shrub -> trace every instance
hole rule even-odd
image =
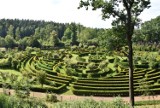
[[[59,54],[55,53],[51,56],[53,56],[53,59],[59,59]]]
[[[117,98],[112,102],[97,101],[96,101],[92,99],[88,99],[76,101],[66,101],[58,103],[56,103],[54,104],[54,108],[130,108],[129,105],[130,104],[125,103],[121,98]]]
[[[118,97],[117,97],[111,102],[112,104],[111,105],[112,107],[110,108],[130,108],[129,104],[122,100],[122,98]]]
[[[43,88],[43,85],[46,79],[46,73],[43,71],[37,71],[36,76],[36,77],[38,81],[41,85]]]
[[[58,102],[58,99],[56,94],[52,93],[47,93],[46,96],[46,101],[49,102]]]
[[[100,62],[98,67],[101,69],[102,69],[106,68],[108,64],[108,60],[103,60],[105,61]]]
[[[3,59],[5,54],[1,52],[0,53],[0,60],[2,57]]]
[[[71,50],[73,51],[77,50],[78,46],[74,45],[75,46],[71,46]]]
[[[0,94],[0,108],[47,108],[47,105],[41,100],[39,100],[35,98],[30,98],[26,99],[22,98],[18,98],[14,96],[7,96],[3,94]]]
[[[76,59],[80,62],[84,62],[87,61],[83,58],[79,56],[77,56]]]
[[[95,67],[96,67],[94,62],[92,62],[88,64],[87,67],[87,68],[91,70],[95,69]]]

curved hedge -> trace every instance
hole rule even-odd
[[[105,96],[128,96],[129,88],[129,69],[127,68],[128,64],[127,60],[128,61],[126,57],[112,56],[102,55],[105,53],[99,54],[97,53],[92,51],[92,52],[85,50],[84,49],[85,52],[80,53],[72,54],[72,52],[66,51],[64,56],[62,57],[57,59],[53,59],[51,55],[51,59],[47,59],[47,57],[37,56],[39,57],[32,57],[24,58],[21,62],[21,63],[20,67],[26,71],[30,71],[33,76],[35,76],[38,71],[42,70],[46,72],[47,80],[48,82],[52,82],[56,83],[56,86],[53,85],[53,86],[46,82],[43,84],[47,85],[43,88],[36,86],[36,85],[32,87],[32,90],[43,92],[47,90],[53,91],[53,92],[57,93],[62,90],[62,91],[67,89],[65,88],[71,88],[71,90],[74,94],[79,95],[84,95]],[[160,69],[150,69],[149,67],[149,63],[139,64],[138,63],[133,65],[135,69],[133,74],[135,95],[140,95],[141,91],[137,89],[142,85],[140,83],[141,79],[145,78],[145,81],[151,84],[149,87],[153,92],[158,93],[159,93],[160,87]],[[98,68],[99,64],[103,62],[104,61],[108,61],[109,62],[106,67],[107,68],[112,69],[110,68],[115,68],[111,71],[104,70],[105,66],[100,68]],[[72,65],[67,64],[63,58],[68,56],[66,55],[70,55],[68,59],[75,60],[74,64]],[[71,74],[74,76],[67,76],[67,73],[65,72],[66,68],[70,68],[76,74]],[[86,67],[91,63],[95,63],[95,67],[91,68]],[[52,71],[57,69],[58,67],[58,72],[54,71]],[[66,87],[69,86],[71,87]]]

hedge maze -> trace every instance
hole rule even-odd
[[[31,89],[32,91],[45,92],[49,91],[60,94],[69,90],[75,95],[96,96],[129,96],[129,84],[128,65],[128,61],[126,57],[121,55],[120,56],[116,55],[108,56],[102,51],[97,53],[92,50],[82,52],[79,50],[69,51],[71,50],[57,50],[55,51],[42,51],[40,55],[37,56],[36,54],[26,58],[22,59],[19,68],[28,72],[33,77],[37,77],[37,73],[43,71],[46,75],[44,83],[42,87],[36,83],[32,85]],[[140,89],[143,85],[141,81],[145,81],[149,90],[154,94],[160,94],[160,67],[156,68],[150,67],[149,62],[141,63],[141,58],[139,61],[134,63],[134,87],[135,95],[141,95],[146,88]]]

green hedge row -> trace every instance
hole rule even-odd
[[[47,74],[53,75],[57,75],[57,72],[55,72],[51,70],[47,69],[36,64],[35,67],[37,69],[45,71]]]
[[[69,81],[62,79],[58,79],[58,75],[57,77],[52,76],[52,77],[47,75],[47,79],[51,81],[54,81],[59,83],[66,84],[68,85],[70,81]],[[36,71],[39,71],[35,69],[34,71],[32,67],[32,72],[33,70],[36,74]],[[54,78],[53,79],[53,77],[54,77]]]
[[[52,62],[45,62],[44,60],[40,60],[40,63],[50,67],[52,67],[56,64],[58,63]]]
[[[93,80],[86,79],[84,80],[77,80],[78,83],[88,83],[101,84],[121,84],[119,83],[123,84],[127,84],[128,83],[128,79],[127,81],[120,80],[122,81],[111,80],[113,81],[108,80],[110,81],[106,80],[95,80],[91,79]]]
[[[114,90],[129,90],[129,86],[127,87],[122,87],[124,86],[118,87],[98,87],[90,86],[86,86],[82,85],[84,86],[78,85],[73,85],[74,90],[75,89],[82,90],[98,90],[96,91],[105,90],[111,91]]]
[[[123,83],[121,84],[122,83],[118,84],[113,84],[115,83],[109,84],[102,84],[104,83],[100,84],[102,83],[97,84],[93,83],[81,83],[73,82],[75,83],[71,83],[75,85],[85,86],[98,87],[129,87],[129,83]],[[134,83],[134,86],[138,86],[140,84],[138,83]],[[154,82],[154,81],[153,80],[153,82]]]
[[[95,90],[82,90],[72,89],[73,94],[77,95],[81,95],[85,96],[83,95],[88,96],[107,96],[111,97],[116,96],[128,96],[129,95],[129,91],[127,90],[122,90],[114,91],[116,90],[111,91],[103,90],[99,91]]]
[[[103,61],[103,59],[89,59],[89,62],[99,63]]]
[[[81,95],[85,96],[83,95],[88,96],[106,96],[110,97],[117,96],[129,96],[129,90],[114,90],[110,91],[106,90],[97,90],[99,91],[95,90],[86,90],[72,89],[72,92],[76,95]],[[153,95],[160,94],[160,88],[156,89],[153,89],[153,91],[152,89]],[[134,94],[135,96],[142,95],[142,92],[138,90],[134,90]]]
[[[44,68],[48,70],[53,70],[53,67],[50,67],[44,64],[43,64],[39,61],[35,63],[37,64],[37,66]]]
[[[47,79],[51,81],[55,81],[56,83],[67,84],[67,86],[72,79],[67,78],[59,76],[55,76],[47,74]],[[39,71],[35,69],[33,61],[30,67],[29,67],[31,70],[33,75],[36,75],[36,72]]]
[[[29,58],[34,58],[32,57],[26,57],[22,59],[17,66],[17,69],[20,70],[20,68],[23,69],[25,69],[23,68],[27,65],[25,64],[31,59]]]
[[[146,73],[147,72],[152,70],[150,69],[138,68],[140,69],[135,68],[134,70],[134,74],[142,73]]]
[[[69,85],[69,81],[58,79],[47,77],[48,80],[57,82],[62,83],[68,85]]]
[[[73,87],[74,89],[85,90],[98,90],[96,91],[103,90],[129,90],[129,84],[120,84],[122,83],[118,84],[100,84],[86,83],[88,84],[84,83],[73,83]],[[151,89],[160,88],[160,84],[158,85],[152,85],[154,82],[155,81],[149,81],[149,82],[151,85],[149,88]],[[134,83],[134,88],[135,90],[139,88],[140,84],[141,83]]]
[[[55,93],[58,93],[64,90],[65,88],[66,90],[66,84],[64,82],[66,81],[61,80],[60,82],[58,79],[57,83],[55,80],[53,83],[51,83],[53,80],[47,80],[43,83],[49,86],[47,87],[41,88],[41,85],[40,87],[33,85],[31,88],[32,91],[40,92],[44,92],[51,91]],[[27,66],[28,64],[28,68],[25,69],[33,73],[31,74],[35,76],[36,76],[36,71],[39,71],[35,69],[34,65],[35,65],[33,61],[32,63],[32,59],[34,58],[32,58],[28,61]],[[51,85],[54,83],[55,83],[55,85]],[[56,87],[53,86],[57,85],[56,86]],[[46,78],[48,79],[48,77]],[[30,63],[32,64],[29,64]]]
[[[71,82],[73,79],[70,77],[71,78],[63,76],[59,76],[59,73],[58,76],[52,76],[54,75],[47,74],[47,78],[48,77],[55,79],[63,80]]]
[[[31,89],[30,87],[31,91],[40,92],[46,92],[44,93],[49,92],[60,93],[66,89],[66,85],[65,84],[59,87],[47,86],[49,85],[45,86],[45,84],[43,87],[35,85],[31,86]]]
[[[151,77],[146,79],[147,81],[154,80],[155,82],[159,81],[157,80],[160,79],[160,75],[153,77]]]
[[[52,58],[54,59],[42,59],[47,62],[51,62],[56,61],[57,62],[62,61],[61,57],[60,59],[56,59]]]
[[[147,78],[152,78],[158,76],[160,76],[160,71],[150,74],[147,74]]]
[[[151,74],[156,72],[159,71],[160,71],[160,69],[152,69],[149,71],[147,71],[147,74]]]

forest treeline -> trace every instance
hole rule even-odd
[[[0,19],[0,47],[4,47],[9,48],[19,47],[20,49],[24,49],[28,46],[33,47],[40,47],[38,48],[47,47],[60,47],[77,45],[82,46],[89,46],[91,45],[105,47],[108,49],[114,49],[118,50],[123,46],[127,43],[126,42],[123,27],[113,27],[109,29],[105,29],[93,28],[86,27],[80,24],[72,23],[58,23],[50,21],[41,21],[29,20],[9,19]],[[140,28],[135,30],[135,31],[133,38],[133,42],[135,43],[146,44],[158,43],[160,40],[160,16],[159,16],[154,19],[147,21],[140,25]]]

